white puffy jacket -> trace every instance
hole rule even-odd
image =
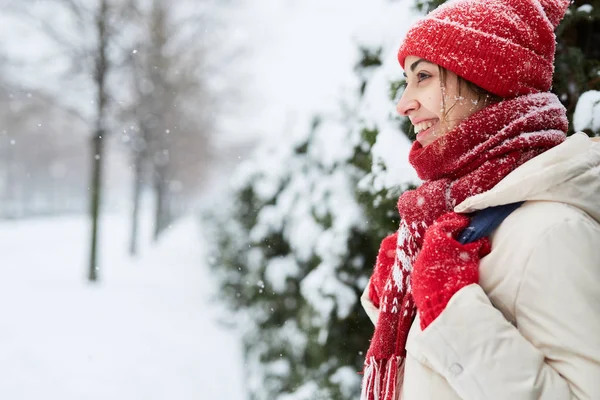
[[[455,208],[456,212],[465,213],[493,206],[526,200],[524,204],[505,219],[492,236],[492,252],[480,261],[480,285],[469,285],[456,293],[440,316],[422,332],[417,317],[409,333],[400,399],[404,400],[453,399],[476,400],[496,399],[511,400],[585,399],[600,400],[600,144],[579,133],[569,138],[562,144],[525,163],[506,177],[490,191],[469,198]],[[365,292],[361,299],[368,314],[375,323],[378,312]]]

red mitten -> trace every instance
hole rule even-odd
[[[382,241],[379,250],[376,263],[373,274],[370,280],[369,293],[369,297],[371,301],[376,308],[379,308],[380,304],[380,299],[383,293],[384,286],[388,278],[395,259],[395,252],[397,244],[397,232],[388,236]]]
[[[470,221],[467,216],[452,212],[443,215],[426,231],[422,248],[413,266],[413,270],[411,274],[411,282],[413,297],[420,316],[421,328],[423,330],[440,315],[453,295],[462,288],[468,285],[479,282],[479,259],[490,253],[490,243],[487,237],[464,245],[455,239],[461,231],[467,227]]]

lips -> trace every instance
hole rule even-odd
[[[436,124],[438,120],[436,119],[430,119],[428,120],[424,120],[417,123],[413,123],[414,129],[417,134],[423,131],[427,130]]]
[[[432,120],[423,121],[415,125],[416,139],[424,147],[430,144],[437,139],[438,135],[437,131],[439,123],[438,125],[439,120],[436,119]]]

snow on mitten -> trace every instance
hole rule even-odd
[[[369,293],[369,298],[375,307],[379,308],[380,302],[380,298],[383,292],[384,286],[388,278],[395,259],[395,254],[397,243],[397,232],[386,237],[381,243],[376,262],[373,274],[370,280]]]
[[[462,288],[468,285],[479,282],[479,259],[490,253],[490,243],[488,238],[483,238],[477,241],[463,245],[455,239],[469,224],[470,220],[467,216],[451,212],[440,217],[426,231],[422,248],[413,266],[411,277],[413,298],[420,316],[421,327],[422,331],[441,314],[452,296]]]

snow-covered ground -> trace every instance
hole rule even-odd
[[[156,247],[150,247],[146,240],[140,259],[133,260],[127,256],[127,218],[116,215],[104,218],[101,234],[101,259],[100,282],[93,284],[87,283],[85,268],[88,251],[88,220],[83,217],[59,217],[16,222],[0,222],[0,399],[15,400],[159,399],[244,400],[243,364],[241,348],[237,335],[216,322],[220,313],[210,299],[216,287],[206,265],[203,245],[195,221],[191,218],[175,224]]]

